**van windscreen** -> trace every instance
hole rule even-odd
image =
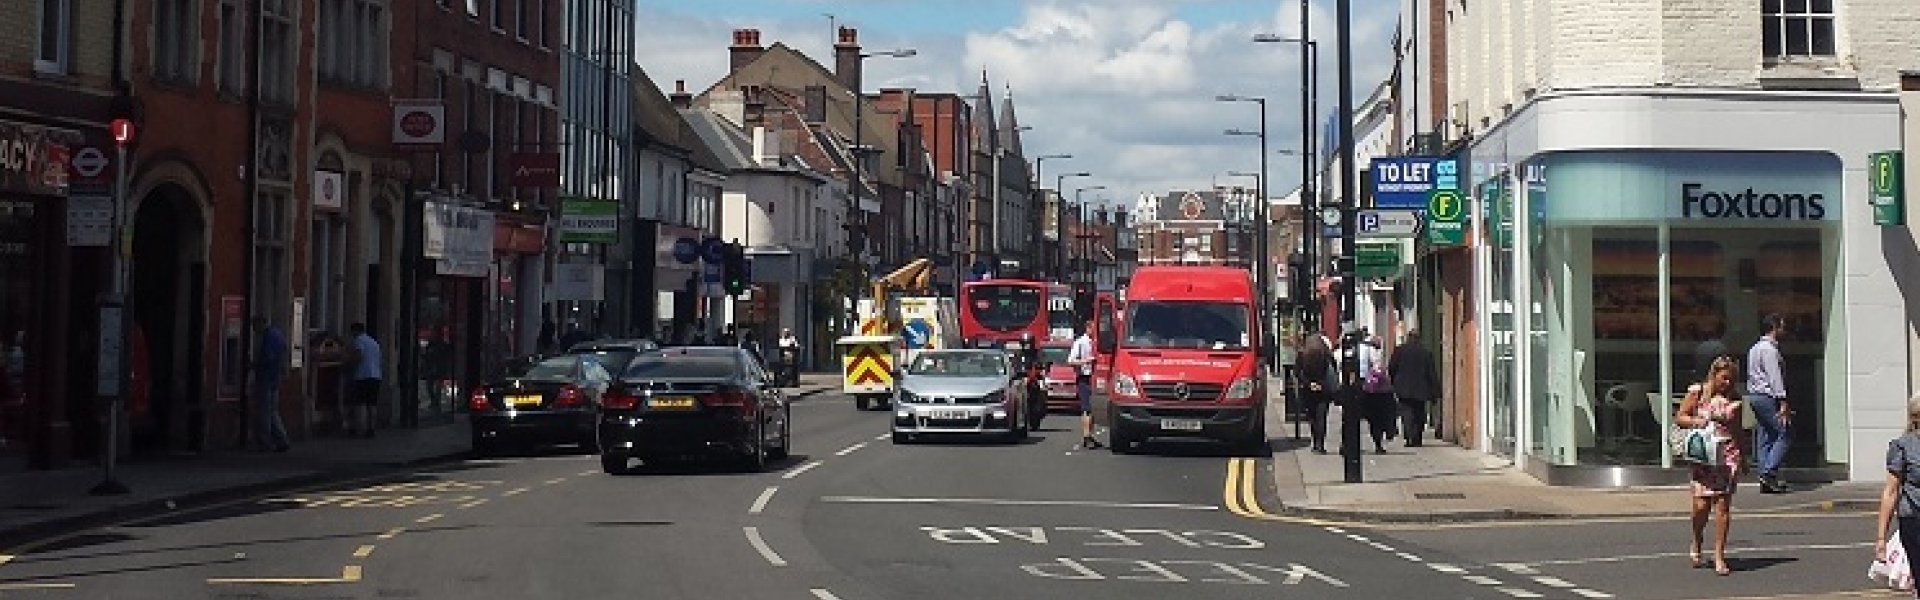
[[[1248,308],[1243,304],[1220,302],[1149,302],[1130,302],[1126,309],[1124,346],[1143,348],[1244,349],[1250,347]]]

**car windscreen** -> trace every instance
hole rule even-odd
[[[647,354],[636,356],[621,374],[622,379],[723,379],[736,377],[740,371],[740,364],[734,356],[701,356]]]
[[[1058,347],[1046,347],[1041,349],[1041,361],[1049,363],[1064,364],[1068,359],[1070,352],[1070,348]]]
[[[1005,360],[996,355],[989,353],[921,353],[911,364],[908,371],[909,375],[941,377],[972,377],[1003,376],[1007,374]]]
[[[627,361],[638,353],[634,351],[618,349],[592,349],[594,350],[578,351],[573,354],[595,361],[612,373],[620,372],[624,368]]]
[[[1129,347],[1152,348],[1241,349],[1249,347],[1248,308],[1242,304],[1223,302],[1147,302],[1130,302],[1126,310],[1125,343]]]
[[[517,374],[516,378],[523,380],[540,381],[569,381],[573,379],[577,359],[570,356],[562,356],[543,360],[533,364]]]

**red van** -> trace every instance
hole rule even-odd
[[[1267,443],[1264,427],[1266,395],[1255,284],[1248,269],[1216,266],[1151,266],[1138,269],[1127,287],[1123,303],[1098,307],[1095,313],[1096,342],[1103,381],[1097,381],[1096,391],[1105,393],[1111,450],[1124,454],[1150,438],[1200,438],[1263,449]]]

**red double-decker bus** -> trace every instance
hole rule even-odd
[[[961,336],[967,345],[974,347],[998,347],[1007,342],[1022,340],[1022,334],[1029,334],[1035,342],[1049,339],[1049,313],[1050,282],[1014,279],[995,279],[962,283],[959,292],[960,315],[959,322]]]

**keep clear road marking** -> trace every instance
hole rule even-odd
[[[248,584],[271,585],[320,585],[360,582],[362,575],[361,567],[356,565],[344,566],[339,577],[287,577],[273,578],[269,577],[251,578],[209,578],[205,581],[210,584]]]
[[[779,488],[774,486],[769,486],[763,490],[754,501],[749,509],[749,514],[761,514]]]
[[[867,446],[868,442],[859,442],[836,452],[835,456],[845,456],[861,449]]]
[[[766,559],[772,566],[779,567],[787,566],[787,562],[771,549],[762,537],[757,527],[748,526],[743,528],[744,533],[750,545]]]
[[[1208,505],[1173,503],[1134,503],[1080,500],[1036,500],[976,498],[873,497],[853,496],[825,496],[820,498],[821,502],[856,504],[941,504],[1019,506],[1046,506],[1136,509],[1160,509],[1198,511],[1217,511],[1219,507]]]
[[[782,475],[782,479],[793,479],[815,468],[819,467],[822,463],[817,461],[811,461],[793,469]]]

